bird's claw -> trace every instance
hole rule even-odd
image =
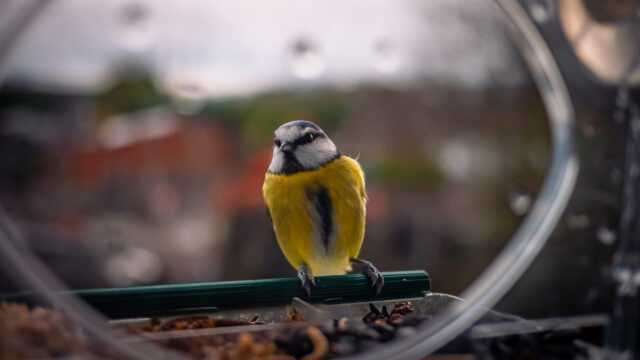
[[[369,279],[371,287],[375,289],[376,293],[376,296],[379,296],[384,285],[384,277],[379,271],[371,262],[365,260],[355,259],[351,260],[359,263],[362,269],[361,273],[365,275]]]
[[[310,270],[306,265],[302,265],[299,269],[297,275],[301,282],[301,287],[305,292],[308,298],[311,299],[311,286],[316,287],[314,276]]]
[[[368,264],[371,266],[365,266],[363,272],[367,277],[370,281],[371,287],[375,288],[376,296],[379,296],[384,285],[384,277],[372,264]]]

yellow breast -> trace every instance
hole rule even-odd
[[[365,222],[365,208],[366,196],[364,182],[364,175],[357,161],[346,156],[342,156],[317,170],[300,172],[289,175],[279,175],[267,173],[263,187],[263,195],[272,218],[274,230],[281,250],[293,267],[297,269],[302,265],[308,265],[314,275],[344,274],[349,265],[349,259],[358,256],[364,236]],[[321,239],[322,229],[321,218],[316,205],[309,195],[315,193],[319,189],[326,189],[330,202],[332,226],[329,241]]]

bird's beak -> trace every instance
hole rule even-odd
[[[294,145],[288,142],[284,142],[280,147],[280,150],[285,153],[292,153],[294,149]]]

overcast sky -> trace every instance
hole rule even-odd
[[[440,83],[476,87],[491,85],[518,86],[527,76],[509,43],[504,30],[484,0],[429,0],[387,1],[375,0],[321,1],[312,0],[228,1],[192,1],[112,0],[108,1],[54,0],[37,19],[19,41],[8,71],[10,81],[64,91],[96,91],[107,86],[114,70],[126,62],[141,63],[149,69],[159,86],[169,92],[196,92],[210,96],[229,96],[247,94],[275,88],[321,84],[348,86],[367,81],[405,83],[419,79]]]

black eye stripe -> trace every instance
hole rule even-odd
[[[321,137],[321,134],[317,133],[310,132],[308,133],[296,140],[296,144],[298,145],[302,145],[310,143],[316,139],[316,138]]]
[[[298,138],[292,145],[298,146],[307,144],[312,142],[318,138],[327,138],[326,134],[325,134],[321,132],[307,132],[306,134]],[[279,147],[283,144],[281,140],[276,138],[274,141],[275,146]]]

